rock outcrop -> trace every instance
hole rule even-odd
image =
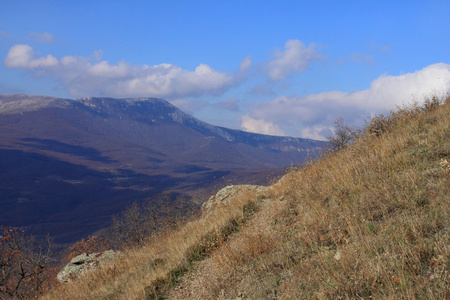
[[[91,254],[84,253],[75,257],[58,273],[57,278],[61,283],[65,283],[74,280],[74,279],[100,267],[104,267],[114,261],[118,256],[122,256],[124,254],[120,251],[108,250],[103,252],[97,253],[89,253]]]
[[[207,215],[214,211],[219,207],[228,205],[234,199],[239,195],[245,192],[253,191],[257,194],[262,194],[267,191],[268,187],[256,185],[230,185],[219,190],[216,194],[212,196],[202,205],[202,209],[203,215]]]

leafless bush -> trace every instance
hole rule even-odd
[[[118,244],[122,246],[139,246],[143,244],[145,240],[149,237],[153,226],[149,226],[149,216],[145,210],[142,204],[135,202],[120,214],[112,217],[113,225],[112,224],[113,232],[113,240]]]
[[[147,202],[142,203],[134,202],[125,210],[121,213],[112,217],[112,226],[109,240],[116,246],[120,248],[126,248],[132,246],[138,247],[143,245],[151,236],[157,232],[173,229],[181,224],[191,215],[196,211],[193,205],[188,198],[181,196],[174,197],[172,193],[168,192],[164,192],[155,196]]]
[[[349,144],[358,138],[361,132],[358,128],[349,126],[345,124],[343,118],[339,118],[334,122],[335,126],[335,131],[333,135],[327,138],[332,149],[339,150],[345,148]]]
[[[444,97],[443,103],[445,104],[450,103],[450,96],[448,92],[446,97]]]
[[[385,116],[381,114],[371,118],[369,122],[366,126],[365,129],[365,133],[372,135],[380,136],[383,133],[389,130],[389,129],[392,125],[395,119],[395,117],[389,116]]]
[[[437,96],[435,95],[430,98],[426,98],[424,103],[423,108],[425,110],[433,110],[443,103],[444,99],[441,99]]]
[[[9,228],[0,226],[0,296],[3,299],[14,299],[18,298],[23,299],[32,297],[49,285],[54,278],[55,272],[50,266],[51,259],[50,254],[52,243],[50,239],[44,242],[38,242],[33,235],[26,234],[24,230],[20,228]]]

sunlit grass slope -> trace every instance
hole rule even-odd
[[[235,202],[222,208],[217,214],[194,221],[177,231],[161,236],[146,247],[129,251],[123,260],[90,276],[55,289],[43,299],[233,299],[237,298],[268,299],[450,299],[450,102],[448,98],[444,103],[404,109],[386,118],[381,131],[369,131],[343,150],[325,155],[321,159],[289,172],[262,196],[245,192]]]

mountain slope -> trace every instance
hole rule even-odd
[[[20,226],[30,226],[39,233],[49,232],[60,241],[73,241],[109,224],[111,215],[117,213],[134,200],[150,200],[154,194],[166,190],[193,195],[197,191],[220,185],[225,181],[243,179],[260,181],[276,169],[303,161],[308,154],[314,154],[327,144],[322,142],[294,138],[259,135],[210,125],[184,113],[166,101],[154,98],[136,99],[87,98],[71,100],[40,96],[18,95],[0,95],[0,217],[3,225]]]
[[[214,213],[204,213],[201,218],[172,233],[161,236],[143,248],[129,250],[123,259],[111,266],[69,284],[60,286],[42,299],[58,299],[63,295],[68,299],[155,299],[233,299],[237,298],[268,299],[449,299],[450,240],[450,98],[443,103],[405,109],[383,119],[358,140],[342,151],[328,155],[301,168],[291,171],[265,192],[245,191],[217,206]]]
[[[188,160],[192,163],[209,164],[222,167],[220,161],[224,161],[227,168],[231,162],[246,167],[281,167],[297,161],[310,152],[317,150],[326,144],[317,141],[295,138],[269,136],[244,132],[210,125],[184,113],[166,101],[154,98],[135,99],[85,98],[73,100],[21,95],[0,96],[1,132],[3,145],[13,144],[44,149],[49,139],[65,143],[69,146],[82,146],[86,144],[111,158],[108,164],[120,158],[117,147],[127,147],[152,159],[158,161],[169,155],[171,160],[175,158]],[[66,147],[66,151],[59,151],[60,155],[73,156],[72,160],[82,159],[93,161],[100,160],[84,156]],[[225,146],[223,153],[206,155],[211,149],[215,150]],[[25,145],[17,139],[34,138],[35,140],[24,140],[35,144]],[[234,156],[233,160],[223,156],[229,151]],[[17,134],[13,135],[5,130],[14,130]],[[142,169],[147,167],[144,160]],[[56,151],[49,146],[47,150]]]

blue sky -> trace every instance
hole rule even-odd
[[[323,139],[331,133],[334,120],[341,116],[348,124],[361,124],[371,115],[388,112],[396,106],[418,101],[431,94],[443,95],[450,91],[450,1],[126,1],[28,1],[16,0],[0,2],[0,94],[26,93],[71,98],[88,96],[127,97],[158,97],[168,100],[185,111],[211,124],[261,133]]]

